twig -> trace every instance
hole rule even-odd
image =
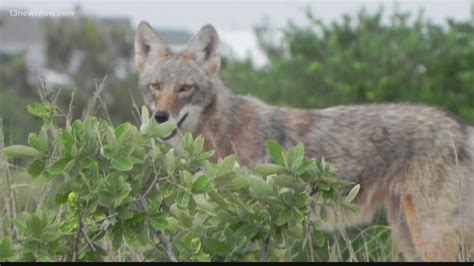
[[[267,262],[268,258],[268,253],[271,242],[271,230],[269,230],[267,237],[264,242],[263,245],[263,247],[261,251],[260,258],[260,262]]]
[[[79,214],[79,227],[77,231],[76,238],[76,240],[74,244],[74,250],[73,255],[72,262],[76,262],[78,258],[79,254],[80,236],[82,232],[82,226],[83,228],[82,220]]]
[[[68,113],[66,115],[66,127],[69,127],[73,118],[73,106],[76,90],[76,88],[74,88],[73,92],[72,90],[71,99],[68,108]]]
[[[309,249],[310,261],[313,262],[315,261],[314,253],[313,248],[314,250],[312,235],[310,223],[308,221],[307,228],[308,241]]]
[[[55,102],[54,101],[54,97],[52,91],[50,90],[46,87],[46,83],[44,79],[37,71],[34,71],[35,76],[37,84],[38,91],[40,98],[42,102],[51,103]]]
[[[171,262],[178,262],[178,261],[173,251],[171,243],[166,233],[162,232],[163,231],[158,231],[157,233],[160,239],[160,243],[165,247],[165,252]]]
[[[89,115],[92,114],[97,102],[97,101],[100,97],[100,95],[105,88],[106,80],[107,80],[107,76],[105,76],[101,83],[97,86],[97,84],[95,84],[95,91],[93,95],[89,100],[86,107],[83,112],[82,115],[82,119],[83,119]]]
[[[154,230],[152,227],[152,229],[158,236],[160,240],[160,244],[161,244],[164,246],[166,255],[171,262],[178,262],[178,261],[173,251],[171,243],[166,233],[163,233],[165,232]],[[143,210],[147,211],[147,209],[145,206],[145,201],[143,197],[141,197],[139,201],[138,201],[143,209]]]
[[[133,110],[132,110],[132,115],[137,123],[139,124],[141,120],[140,117],[140,113],[141,115],[140,109],[139,109],[133,96],[133,94],[130,88],[128,89],[132,103]],[[135,114],[133,111],[134,110],[135,110]]]
[[[147,198],[146,197],[151,191],[157,182],[158,182],[160,173],[161,172],[161,168],[160,166],[160,171],[159,169],[157,173],[155,166],[153,166],[153,168],[155,175],[154,179],[148,188],[145,192],[141,197],[143,199]]]
[[[354,250],[352,246],[351,241],[346,234],[342,227],[342,223],[338,223],[338,228],[345,243],[348,249],[350,257],[351,262],[358,262],[358,260]]]
[[[82,229],[82,231],[81,229],[82,233],[85,237],[88,243],[88,244],[92,249],[94,251],[96,250],[91,240],[88,236],[86,232],[84,232],[86,231]],[[84,246],[87,247],[87,246],[88,245]]]

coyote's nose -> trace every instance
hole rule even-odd
[[[167,121],[168,121],[169,117],[169,113],[168,112],[160,111],[156,111],[154,115],[155,120],[159,123],[163,123]]]

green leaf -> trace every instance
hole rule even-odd
[[[252,177],[250,180],[250,185],[249,192],[253,194],[258,197],[267,197],[272,195],[273,193],[271,186],[271,185],[266,182],[262,178],[256,177]]]
[[[204,152],[198,155],[195,156],[197,157],[193,158],[198,161],[202,160],[206,160],[210,158],[214,155],[215,151],[214,150],[210,150],[205,152]]]
[[[77,169],[78,169],[77,161],[74,159],[71,160],[67,163],[65,167],[65,171],[69,172],[69,174],[70,174]]]
[[[28,234],[28,230],[26,224],[17,219],[13,218],[10,221],[12,222],[16,229],[20,230],[18,231],[25,235]]]
[[[127,122],[120,125],[116,128],[114,133],[115,133],[117,139],[124,139],[128,140],[127,137],[130,134],[126,134],[131,131],[132,127],[132,125],[128,122]]]
[[[170,135],[176,128],[177,126],[175,122],[171,121],[166,121],[168,122],[161,123],[155,126],[152,131],[151,134],[152,137],[166,137]]]
[[[128,196],[132,190],[131,185],[128,183],[124,181],[122,176],[121,176],[114,180],[117,180],[115,184],[112,186],[113,190],[112,190],[116,196],[114,200],[115,202],[115,206],[119,206]]]
[[[224,243],[218,240],[211,238],[207,238],[202,241],[202,245],[205,250],[212,254],[215,254],[219,256],[225,256],[231,252],[231,249]]]
[[[164,155],[163,163],[163,167],[164,167],[168,175],[169,175],[173,174],[176,168],[176,159],[172,149]]]
[[[108,186],[104,187],[102,191],[99,191],[98,196],[99,203],[104,206],[109,207],[117,207],[121,205],[124,200],[128,197],[132,189],[130,184],[124,180],[124,177],[118,174],[112,174],[109,178],[110,182]]]
[[[301,175],[302,174],[306,172],[311,167],[315,165],[315,160],[313,159],[309,160],[306,160],[302,163],[298,169],[297,174]]]
[[[50,168],[48,171],[51,175],[58,175],[62,173],[67,165],[71,159],[66,157],[56,161]]]
[[[314,230],[314,239],[317,246],[321,248],[322,247],[324,246],[325,242],[325,237],[323,233],[319,230]]]
[[[258,226],[254,226],[256,225],[245,223],[247,224],[243,224],[240,228],[236,230],[235,234],[238,236],[245,236],[247,240],[248,239],[252,239],[259,231],[259,230]]]
[[[230,183],[230,185],[233,189],[238,190],[245,188],[249,186],[249,181],[247,177],[243,176],[241,176],[234,178]]]
[[[295,221],[300,223],[303,222],[304,218],[305,218],[303,214],[296,208],[293,208],[291,212],[291,218]]]
[[[343,207],[347,209],[352,212],[359,212],[360,210],[360,208],[356,205],[352,203],[349,203],[343,202]]]
[[[31,234],[34,237],[38,240],[40,240],[42,235],[43,235],[43,226],[41,221],[38,215],[34,214],[32,214],[32,215],[28,217],[26,221],[26,225],[28,230]]]
[[[280,226],[284,225],[290,218],[292,210],[291,208],[287,208],[280,211],[277,218],[274,223],[276,224],[274,225]]]
[[[307,193],[303,192],[302,192],[297,195],[296,194],[295,205],[296,207],[301,208],[307,206],[311,198]]]
[[[192,187],[192,192],[197,194],[206,193],[212,189],[212,186],[207,176],[201,175],[193,182]]]
[[[300,167],[302,162],[304,158],[304,148],[303,144],[299,143],[294,147],[290,148],[287,154],[287,162],[289,169],[295,169]]]
[[[151,221],[152,225],[156,230],[161,231],[166,230],[168,226],[168,221],[166,217],[162,214],[156,214],[151,217]]]
[[[14,251],[12,242],[11,237],[8,236],[6,237],[0,241],[0,261],[5,261],[15,256],[15,251]]]
[[[289,188],[293,186],[294,180],[295,179],[293,176],[286,174],[282,174],[273,177],[274,182],[279,186]]]
[[[169,231],[173,231],[171,232],[178,230],[180,226],[179,222],[176,218],[172,217],[166,217],[167,223],[167,225],[166,230]]]
[[[194,147],[194,153],[197,154],[202,152],[204,145],[204,138],[202,136],[198,136],[194,141],[193,145]]]
[[[143,232],[141,231],[146,228],[145,223],[145,213],[136,213],[132,218],[125,220],[123,224],[124,226],[124,231],[123,235],[125,239],[130,246],[135,248],[139,247],[142,241],[140,236]]]
[[[304,232],[302,224],[296,223],[295,224],[294,219],[290,219],[288,223],[289,223],[288,229],[285,233],[290,237],[296,239],[303,239],[304,237]]]
[[[146,123],[142,123],[142,124],[139,129],[141,134],[146,135],[147,135],[151,132],[153,128],[153,124],[152,123],[154,122],[152,122],[148,119]]]
[[[182,177],[182,186],[188,190],[190,190],[192,188],[193,182],[193,177],[189,171],[185,170],[183,171],[181,171]]]
[[[232,172],[235,162],[235,156],[233,155],[228,155],[224,160],[220,161],[218,165],[218,169],[216,175],[217,177],[226,175],[227,174],[231,172]]]
[[[321,190],[325,191],[329,191],[331,188],[330,184],[327,182],[322,180],[316,183],[318,184],[316,184]]]
[[[116,137],[115,132],[112,127],[113,126],[107,125],[105,127],[105,133],[106,139],[109,144],[115,144],[116,140],[117,141]]]
[[[161,206],[163,199],[163,195],[161,194],[156,194],[151,200],[149,206],[150,209],[154,211],[159,209]]]
[[[177,218],[181,223],[182,224],[187,227],[191,227],[192,226],[192,222],[191,218],[188,214],[186,210],[183,210],[178,207],[176,203],[175,203],[171,205],[169,209],[170,213],[171,214]]]
[[[178,193],[176,200],[178,207],[183,208],[183,209],[188,207],[189,202],[190,198],[190,196],[186,191],[182,191]]]
[[[150,117],[148,109],[144,104],[142,107],[141,113],[142,125],[147,124],[150,122]]]
[[[294,202],[294,196],[292,192],[288,190],[281,190],[279,194],[279,199],[288,207],[293,207],[295,203]]]
[[[45,142],[41,139],[39,135],[35,133],[30,133],[28,136],[28,144],[29,146],[45,153],[49,150],[48,149],[47,142]]]
[[[61,204],[63,204],[67,202],[68,198],[68,193],[57,193],[55,197],[55,202],[60,205]]]
[[[275,164],[268,163],[266,164],[260,164],[255,167],[255,172],[263,176],[268,176],[268,175],[284,173],[286,170],[287,169],[283,166]]]
[[[193,142],[193,138],[191,133],[190,132],[186,132],[184,135],[184,142],[187,144],[192,144]]]
[[[112,227],[111,231],[112,237],[112,247],[114,251],[116,251],[121,247],[123,239],[123,227],[121,223],[119,222]]]
[[[284,165],[284,156],[283,158],[284,149],[282,148],[280,144],[273,140],[268,140],[266,144],[267,153],[270,154],[271,157],[273,161],[279,165]]]
[[[212,200],[221,206],[223,206],[227,207],[228,205],[228,203],[224,200],[222,196],[214,190],[210,190],[208,194],[211,200]]]
[[[43,118],[48,117],[50,113],[49,109],[47,106],[47,105],[39,103],[34,103],[27,106],[27,108],[28,112],[35,116]]]
[[[336,194],[334,190],[332,189],[326,191],[325,190],[321,191],[323,192],[323,198],[327,200],[335,200],[336,198]]]
[[[36,159],[30,164],[28,168],[28,172],[32,177],[36,177],[38,176],[44,171],[45,167],[45,161],[41,159]]]
[[[126,158],[116,157],[111,160],[111,167],[117,170],[122,171],[128,171],[132,169],[134,163],[132,159],[128,158]]]
[[[352,202],[354,200],[358,193],[360,189],[360,184],[358,184],[354,186],[349,193],[344,199],[343,202],[347,204]]]
[[[42,155],[42,153],[36,149],[27,146],[21,145],[10,145],[12,146],[5,147],[3,151],[6,157],[15,158],[34,157],[38,157]]]
[[[153,127],[152,121],[150,121],[150,113],[148,113],[148,109],[144,104],[142,107],[142,123],[140,126],[140,133],[145,134],[151,133],[150,132]]]
[[[62,145],[66,154],[69,155],[74,156],[71,154],[71,150],[74,143],[74,138],[72,135],[72,134],[65,130],[61,130],[61,131],[59,134],[59,141]]]

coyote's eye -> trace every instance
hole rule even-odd
[[[160,90],[161,88],[161,84],[159,83],[150,83],[150,87],[155,90]]]
[[[185,92],[189,91],[195,87],[193,85],[189,85],[185,84],[187,85],[183,85],[179,88],[179,92]]]

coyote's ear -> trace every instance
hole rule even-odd
[[[147,59],[152,58],[157,59],[161,58],[165,58],[171,55],[171,51],[167,45],[162,41],[158,35],[147,22],[141,21],[136,31],[134,43],[135,53],[135,64],[139,71],[143,71],[144,66]]]
[[[218,71],[220,67],[219,42],[219,38],[217,32],[212,25],[205,25],[189,43],[184,55],[199,64],[207,71],[209,75],[213,75]]]

